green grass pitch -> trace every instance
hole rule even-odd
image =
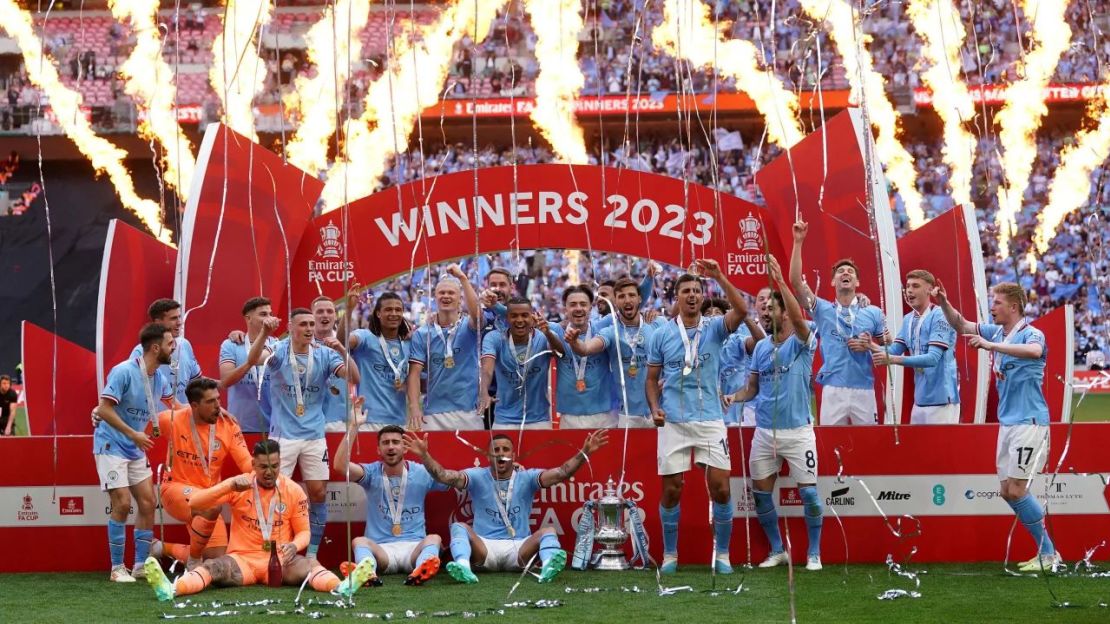
[[[691,586],[694,590],[659,597],[653,571],[562,573],[551,585],[540,585],[527,576],[510,599],[508,593],[518,574],[484,574],[477,586],[455,584],[444,572],[423,587],[405,587],[400,576],[386,577],[384,587],[360,589],[353,609],[341,610],[331,606],[309,606],[329,620],[365,621],[369,614],[398,621],[443,621],[464,619],[462,612],[481,613],[474,621],[495,623],[680,622],[703,624],[722,622],[791,622],[787,569],[739,570],[732,577],[717,576],[717,590],[734,590],[742,582],[742,592],[712,591],[708,568],[689,566],[677,575],[663,578],[665,586]],[[913,589],[912,581],[889,573],[884,565],[830,565],[818,573],[795,569],[797,622],[866,622],[904,624],[943,622],[1044,622],[1063,623],[1110,622],[1110,578],[1080,575],[1045,578],[1008,576],[999,564],[910,564],[920,573],[920,598],[879,601],[877,596],[888,589]],[[0,574],[0,600],[3,622],[85,623],[156,621],[165,613],[179,616],[212,610],[213,600],[222,603],[218,610],[238,611],[236,615],[187,620],[214,623],[308,620],[307,614],[265,614],[265,610],[291,611],[297,589],[257,587],[209,590],[190,598],[204,607],[174,608],[168,603],[158,603],[145,582],[127,585],[110,584],[106,572],[93,574]],[[488,613],[511,601],[559,600],[562,606],[547,609],[507,608],[501,616]],[[268,606],[233,607],[234,601],[256,601],[268,598],[282,601]],[[306,590],[302,598],[331,598]],[[1070,608],[1055,607],[1052,592]],[[565,591],[600,588],[600,592]],[[420,613],[409,620],[405,610]]]

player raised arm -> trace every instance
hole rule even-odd
[[[563,344],[558,335],[552,331],[546,318],[541,314],[537,312],[533,312],[533,317],[535,326],[547,339],[549,347],[557,357],[562,358],[565,354],[565,350]]]
[[[947,298],[945,289],[941,281],[937,279],[935,287],[931,289],[930,294],[934,298],[944,314],[947,321],[959,334],[977,334],[977,327],[975,323],[968,321],[953,307]]]
[[[252,487],[253,479],[252,475],[242,474],[224,480],[213,487],[194,492],[189,502],[190,508],[195,512],[201,512],[218,507],[227,502],[231,493],[246,491]]]
[[[1013,344],[1001,342],[996,342],[990,341],[977,334],[968,335],[969,341],[969,345],[975,348],[999,353],[1013,357],[1025,359],[1035,359],[1040,358],[1043,353],[1043,345],[1036,343]]]
[[[540,475],[539,479],[541,487],[548,487],[566,480],[572,476],[593,453],[608,443],[608,434],[606,429],[594,431],[587,435],[582,448],[574,455],[558,467],[545,470]]]
[[[236,366],[231,362],[221,362],[220,367],[220,388],[224,389],[229,388],[239,382],[253,366],[257,366],[262,359],[264,353],[268,350],[267,343],[268,338],[276,331],[280,324],[280,320],[277,316],[264,319],[262,323],[262,328],[252,344],[246,359],[242,365]]]
[[[466,304],[470,327],[475,330],[480,329],[481,309],[481,305],[477,293],[465,272],[461,268],[457,263],[453,263],[447,268],[447,272],[461,283],[465,304]]]
[[[347,474],[352,481],[360,481],[364,475],[364,470],[360,464],[349,462],[352,447],[360,426],[366,422],[366,413],[363,409],[365,397],[359,396],[351,401],[348,422],[348,427],[345,435],[335,452],[332,465],[333,469],[340,474]]]
[[[796,334],[803,343],[808,342],[810,335],[810,327],[804,317],[800,304],[784,280],[779,263],[773,256],[767,255],[767,262],[771,278],[778,288],[782,296],[786,313],[794,328]]]
[[[695,262],[704,275],[716,281],[725,294],[730,306],[724,317],[725,327],[729,333],[735,331],[743,320],[748,317],[748,304],[742,293],[729,281],[721,270],[719,263],[715,260],[709,259],[700,259]]]
[[[406,452],[411,453],[419,457],[429,473],[436,481],[460,490],[465,489],[468,482],[465,472],[446,469],[429,454],[427,434],[420,436],[412,432],[405,432],[404,437],[404,445]]]
[[[811,309],[815,302],[815,295],[806,283],[803,276],[802,257],[802,247],[808,231],[808,223],[799,220],[793,226],[793,245],[789,270],[791,284],[798,295],[800,305],[806,309]]]
[[[749,377],[745,386],[732,395],[732,402],[739,402],[744,403],[750,401],[758,394],[759,386],[759,375],[756,373],[749,373]]]
[[[605,343],[600,337],[594,336],[585,341],[580,341],[579,338],[582,332],[578,328],[572,327],[567,327],[564,337],[573,352],[580,357],[584,357],[594,355],[605,351]]]

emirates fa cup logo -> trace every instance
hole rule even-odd
[[[750,212],[747,216],[739,221],[740,235],[737,241],[737,246],[743,251],[760,251],[762,248],[761,224]]]
[[[338,259],[342,257],[344,251],[342,242],[340,240],[341,231],[334,223],[329,221],[327,225],[320,228],[321,240],[317,253],[320,257],[327,259],[327,258]]]

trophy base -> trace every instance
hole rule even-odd
[[[594,569],[604,571],[620,571],[629,570],[631,567],[624,555],[622,553],[618,554],[602,554]]]

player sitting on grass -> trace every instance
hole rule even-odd
[[[437,573],[440,566],[439,554],[442,543],[440,535],[426,534],[425,515],[425,497],[430,490],[447,491],[448,487],[435,481],[422,464],[404,460],[403,429],[396,425],[386,425],[377,433],[378,441],[377,450],[380,460],[367,464],[349,462],[351,448],[360,426],[366,421],[366,413],[362,410],[363,400],[360,396],[352,405],[347,434],[336,451],[332,467],[341,474],[347,471],[351,480],[366,490],[366,523],[364,536],[355,538],[352,544],[357,565],[369,565],[371,570],[381,569],[385,573],[409,572],[405,585],[421,585]],[[343,562],[342,571],[357,567],[350,562]]]
[[[454,580],[469,584],[479,582],[471,566],[488,571],[509,571],[522,569],[538,551],[541,567],[539,583],[549,582],[565,567],[566,555],[552,526],[530,533],[529,521],[536,491],[567,480],[578,470],[589,455],[608,443],[607,430],[593,431],[587,436],[582,449],[559,467],[546,470],[521,468],[517,466],[512,439],[503,434],[495,435],[489,444],[489,468],[475,467],[460,471],[444,469],[428,452],[427,435],[420,437],[412,433],[405,433],[405,450],[420,456],[427,470],[437,481],[469,492],[474,510],[474,526],[456,522],[450,526],[452,561],[447,564],[447,570]]]
[[[297,554],[308,546],[310,535],[307,497],[299,485],[280,474],[280,446],[274,439],[257,442],[253,454],[254,472],[230,478],[213,487],[194,493],[189,505],[196,512],[228,503],[232,509],[231,536],[226,555],[209,560],[171,583],[165,575],[157,559],[147,557],[144,567],[148,581],[161,601],[171,600],[174,596],[198,593],[213,583],[219,586],[244,586],[267,582],[271,548],[276,548],[280,557],[283,585],[299,585],[306,580],[313,589],[321,592],[336,591],[342,595],[351,595],[373,574],[373,564],[358,565],[350,576],[342,581],[315,560]]]

